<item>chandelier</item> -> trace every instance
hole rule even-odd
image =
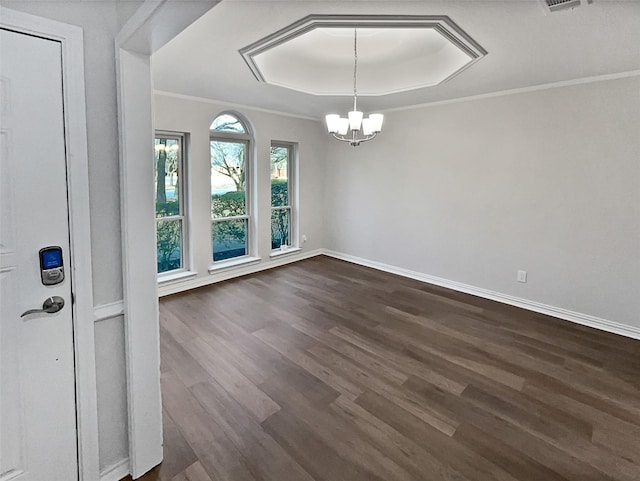
[[[353,106],[353,110],[349,112],[347,118],[341,117],[337,114],[332,114],[326,115],[326,121],[328,132],[332,134],[334,138],[341,141],[348,142],[352,146],[358,146],[362,143],[373,139],[381,131],[384,115],[378,113],[370,114],[368,118],[363,118],[363,112],[357,110],[357,29],[354,29],[354,64],[353,87],[354,95]],[[359,135],[362,130],[362,136]],[[348,135],[349,130],[352,132]]]

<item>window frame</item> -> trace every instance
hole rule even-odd
[[[163,221],[180,221],[181,231],[180,239],[181,241],[180,251],[181,257],[181,268],[161,272],[157,272],[157,278],[159,283],[178,277],[182,275],[191,273],[191,258],[190,254],[191,250],[189,220],[189,195],[188,190],[189,184],[187,180],[188,171],[187,162],[187,152],[188,134],[184,132],[179,132],[160,130],[154,131],[154,153],[155,151],[155,140],[161,138],[177,140],[179,145],[177,165],[178,181],[177,185],[178,189],[179,215],[175,215],[155,218],[156,234],[156,258],[157,256],[157,232],[158,222]],[[157,177],[157,168],[154,163],[154,170]]]
[[[214,217],[210,214],[210,241],[211,245],[210,254],[211,265],[210,272],[227,266],[231,266],[255,260],[254,255],[254,220],[253,211],[254,205],[252,192],[254,171],[253,166],[253,136],[247,120],[241,115],[235,112],[224,111],[218,114],[212,119],[210,126],[219,116],[228,115],[235,117],[241,124],[244,129],[245,133],[220,130],[209,130],[209,149],[213,141],[245,144],[245,214],[225,217]],[[213,224],[235,220],[244,220],[246,225],[245,238],[245,255],[218,260],[214,260],[213,239]],[[213,168],[211,161],[211,154],[209,153],[210,173]],[[209,210],[211,213],[211,196],[209,202]],[[211,191],[211,182],[208,190]]]
[[[299,248],[298,242],[297,205],[297,144],[292,142],[280,141],[271,141],[269,153],[269,163],[270,167],[269,171],[270,189],[269,195],[270,201],[270,226],[269,233],[270,237],[271,253],[286,252],[290,250]],[[288,152],[287,163],[287,194],[288,204],[285,206],[273,206],[272,202],[271,181],[271,148],[286,148]],[[273,212],[280,210],[288,210],[289,238],[289,243],[284,250],[280,247],[274,249],[272,243],[273,235],[272,216]]]

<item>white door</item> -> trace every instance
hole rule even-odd
[[[0,481],[72,481],[78,479],[77,466],[74,359],[69,234],[62,87],[61,46],[58,42],[1,29],[0,34],[0,301]],[[41,280],[39,250],[49,246],[60,246],[66,278],[58,285],[43,285]],[[42,307],[45,300],[56,296],[64,300],[65,306],[56,313],[38,312],[21,317],[25,311]],[[47,261],[56,261],[54,254]]]

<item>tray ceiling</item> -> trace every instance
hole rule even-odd
[[[484,56],[486,51],[446,16],[361,16],[311,15],[240,50],[241,54],[259,81],[315,95],[353,95],[354,29],[358,31],[358,91],[360,95],[379,96],[437,85],[454,76]]]

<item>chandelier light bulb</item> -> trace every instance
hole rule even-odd
[[[327,128],[329,133],[338,133],[340,115],[336,114],[329,114],[324,118],[326,118],[326,122]]]
[[[368,115],[370,120],[371,120],[372,127],[372,131],[376,133],[377,133],[381,132],[384,116],[383,114],[376,113]]]
[[[346,135],[348,130],[349,130],[349,120],[348,118],[344,118],[340,117],[338,121],[338,134],[341,135]]]
[[[351,130],[355,131],[359,131],[360,129],[363,117],[363,112],[354,110],[355,111],[350,111],[348,114],[349,122],[349,126]]]
[[[364,118],[362,122],[362,130],[364,135],[367,136],[371,135],[373,132],[372,126],[372,122],[370,118]]]

